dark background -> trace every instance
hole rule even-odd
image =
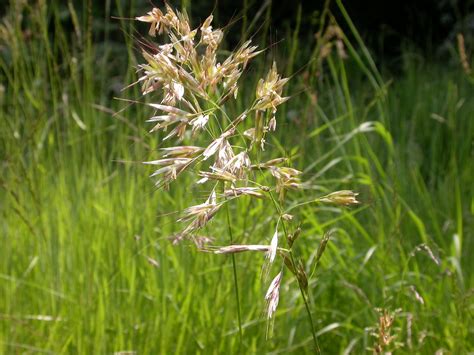
[[[419,52],[427,57],[442,57],[448,45],[454,43],[456,33],[463,32],[469,45],[474,31],[474,0],[347,0],[343,2],[352,20],[377,59],[389,61],[397,57],[406,49]],[[178,8],[188,7],[194,26],[203,21],[211,11],[215,18],[215,24],[220,27],[232,24],[227,36],[231,43],[239,41],[243,19],[243,8],[247,7],[248,23],[255,17],[266,2],[270,3],[271,13],[267,36],[276,42],[285,42],[295,26],[299,6],[302,10],[301,27],[299,36],[302,41],[314,38],[324,0],[294,0],[290,1],[242,0],[169,0],[171,5]],[[46,2],[64,8],[62,22],[73,31],[72,21],[68,9],[68,2],[73,3],[78,12],[79,17],[93,14],[95,40],[100,41],[104,27],[103,18],[122,15],[118,12],[118,5],[126,12],[121,14],[131,17],[146,13],[153,6],[163,7],[163,1],[155,0],[51,0]],[[334,0],[330,2],[331,10],[343,29],[347,29]],[[123,35],[118,24],[108,37],[118,43],[123,42]],[[258,19],[255,29],[262,29],[265,24],[265,12]],[[0,15],[4,14],[8,5],[8,1],[0,0]],[[88,13],[87,5],[93,10]],[[137,25],[141,34],[142,29]]]
[[[359,0],[347,0],[343,3],[356,27],[361,33],[371,49],[377,54],[387,56],[397,56],[407,46],[420,51],[428,56],[435,56],[446,43],[454,39],[456,33],[460,31],[469,36],[474,32],[474,1],[470,0]],[[284,36],[288,28],[294,27],[297,15],[298,6],[302,6],[302,20],[300,37],[313,35],[316,28],[320,12],[324,5],[324,0],[309,0],[277,1],[272,1],[271,29],[275,37]],[[215,8],[219,14],[219,20],[225,23],[238,16],[243,7],[243,1],[222,0],[215,2]],[[203,2],[195,1],[192,6],[193,16],[203,17],[213,9],[212,2]],[[330,8],[340,24],[344,27],[344,22],[336,5],[335,1],[330,1]],[[250,1],[249,14],[255,14],[264,1]]]

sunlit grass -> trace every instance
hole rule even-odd
[[[176,216],[169,213],[200,201],[204,196],[192,195],[196,188],[186,176],[168,192],[154,190],[148,168],[135,162],[147,160],[159,142],[141,124],[147,116],[138,105],[111,116],[126,104],[110,99],[114,96],[139,97],[138,93],[112,91],[113,83],[124,84],[134,81],[133,42],[124,34],[123,63],[114,61],[115,49],[111,42],[93,43],[85,16],[79,13],[75,33],[62,30],[58,8],[32,6],[23,11],[32,37],[17,23],[18,13],[9,14],[10,27],[3,25],[0,63],[1,91],[0,190],[0,353],[32,352],[105,353],[129,350],[139,353],[225,353],[236,349],[239,341],[236,309],[233,300],[232,265],[229,257],[197,253],[187,245],[174,246],[167,240],[180,226],[175,225]],[[474,136],[472,86],[460,69],[412,60],[408,53],[403,76],[379,75],[353,32],[354,50],[345,41],[348,59],[342,60],[335,51],[325,59],[323,67],[311,66],[293,78],[288,92],[298,93],[287,104],[279,124],[280,137],[270,143],[302,170],[317,195],[348,188],[360,190],[361,208],[333,208],[310,204],[300,207],[302,234],[297,247],[311,275],[315,253],[325,231],[335,229],[316,273],[310,280],[313,313],[323,353],[336,353],[351,349],[355,354],[375,346],[380,307],[396,314],[391,332],[405,353],[435,353],[439,348],[462,354],[473,349],[472,291],[473,283],[473,163],[472,143]],[[238,254],[236,258],[239,275],[245,352],[310,352],[311,334],[296,285],[290,278],[283,284],[273,339],[266,340],[261,267],[252,255]],[[264,203],[246,201],[231,207],[236,242],[271,239],[272,222],[265,219]],[[294,42],[277,49],[283,62],[303,46]],[[109,75],[117,65],[129,74],[119,80]],[[128,34],[130,22],[107,19],[112,27],[122,25]],[[214,224],[210,232],[227,234],[227,226]],[[122,9],[121,17],[137,16]],[[304,194],[295,193],[294,198],[304,201]],[[249,80],[249,96],[255,83]],[[258,79],[259,65],[252,68]],[[47,19],[57,24],[48,28]]]

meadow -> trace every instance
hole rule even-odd
[[[268,286],[262,280],[263,254],[216,255],[199,251],[191,241],[174,244],[169,238],[182,229],[177,212],[206,198],[190,176],[184,174],[166,190],[156,188],[149,176],[154,170],[141,162],[154,159],[164,134],[149,133],[150,107],[116,99],[141,100],[139,86],[121,89],[137,80],[136,66],[143,61],[136,42],[149,28],[129,19],[144,14],[116,5],[117,19],[106,11],[98,29],[87,6],[77,10],[70,0],[66,8],[43,1],[31,3],[13,0],[0,26],[0,353],[122,354],[217,353],[314,353],[312,334],[296,278],[287,271],[281,287],[272,336],[268,338],[264,296]],[[253,40],[264,52],[249,67],[232,110],[240,113],[273,59],[284,76],[291,78],[284,92],[291,98],[280,107],[277,116],[278,128],[268,140],[269,151],[288,158],[302,174],[307,190],[287,192],[293,204],[340,190],[359,191],[359,206],[337,206],[314,203],[303,204],[295,215],[302,232],[295,247],[308,277],[308,296],[319,347],[324,354],[373,352],[463,354],[474,351],[474,258],[474,120],[473,79],[462,68],[454,41],[451,60],[442,64],[407,50],[399,59],[400,72],[395,74],[374,60],[340,1],[336,1],[347,32],[343,32],[328,12],[319,26],[320,36],[309,44],[300,42],[298,25],[286,34],[286,40],[275,44],[269,41],[269,29],[263,26]],[[269,244],[276,227],[269,201],[244,199],[229,206],[233,239],[236,244]],[[228,244],[229,227],[223,215],[202,230],[220,246]],[[316,267],[315,258],[321,241],[328,231],[332,235]],[[237,275],[242,337],[235,297],[234,269]],[[271,7],[262,12],[262,21],[271,15]],[[72,31],[64,27],[65,16],[70,20]],[[118,41],[113,35],[117,31],[123,35]]]

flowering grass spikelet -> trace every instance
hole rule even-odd
[[[272,280],[265,296],[265,300],[267,301],[267,318],[270,319],[272,318],[277,308],[279,301],[279,293],[281,282],[282,272],[279,272],[276,277]]]
[[[270,265],[275,259],[276,254],[278,245],[278,231],[276,230],[273,236],[270,244],[270,248],[267,256],[269,260]]]
[[[348,190],[340,190],[342,191],[337,191],[329,194],[318,199],[322,202],[332,203],[338,205],[342,205],[346,206],[351,205],[356,205],[360,203],[357,199],[358,193]]]

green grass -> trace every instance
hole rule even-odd
[[[127,106],[111,97],[137,98],[140,94],[132,90],[119,94],[110,89],[115,83],[131,83],[135,78],[131,22],[104,19],[105,35],[120,25],[125,33],[122,47],[106,38],[96,38],[85,8],[76,14],[75,33],[69,33],[62,27],[60,7],[28,5],[25,9],[10,9],[9,25],[2,27],[1,55],[0,130],[0,353],[109,353],[128,350],[141,354],[168,353],[225,353],[238,351],[239,339],[231,257],[196,252],[193,244],[172,245],[167,238],[182,227],[174,222],[177,214],[169,214],[202,199],[189,178],[183,175],[168,191],[155,191],[147,167],[136,163],[148,159],[159,144],[159,136],[148,135],[144,122],[148,113],[141,105],[130,106],[118,116],[111,115]],[[473,305],[473,228],[474,210],[473,177],[474,103],[471,98],[473,86],[459,69],[405,56],[402,76],[380,75],[353,28],[353,47],[346,41],[349,58],[343,61],[334,52],[321,67],[309,66],[293,78],[289,93],[296,93],[279,116],[278,138],[269,142],[282,154],[289,155],[312,187],[311,197],[339,189],[357,189],[363,202],[361,208],[344,209],[308,204],[297,213],[303,232],[297,245],[309,274],[323,232],[335,230],[316,273],[310,280],[311,305],[322,353],[361,352],[374,345],[379,307],[396,313],[392,333],[401,344],[400,353],[433,353],[440,349],[463,354],[474,350]],[[262,255],[242,254],[236,256],[243,325],[243,353],[310,353],[312,338],[296,280],[286,271],[272,339],[265,340],[264,287],[261,280]],[[274,226],[268,203],[244,201],[230,207],[235,242],[269,242]],[[305,50],[295,35],[291,42],[273,50],[282,68],[287,63],[298,68],[298,54]],[[229,239],[224,216],[204,232],[215,237],[220,246]],[[264,61],[251,68],[251,79],[242,84],[242,97],[252,94]],[[134,10],[118,7],[120,17],[134,17]],[[292,198],[300,202],[307,200],[309,193],[293,193]],[[26,19],[18,21],[20,11]]]

